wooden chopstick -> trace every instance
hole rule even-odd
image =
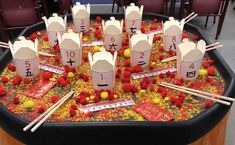
[[[3,45],[8,45],[8,43],[0,41],[0,44]]]
[[[53,54],[48,53],[46,52],[40,51],[38,52],[39,54],[40,55],[52,57],[56,56]],[[8,43],[6,46],[5,44],[3,45],[0,44],[0,47],[6,48],[10,48],[9,47]]]
[[[196,90],[194,89],[181,86],[179,86],[172,84],[164,82],[161,83],[163,84],[170,85],[170,86],[179,88],[183,89],[197,93],[199,93],[205,95],[214,97],[222,99],[229,101],[235,101],[235,99],[233,98],[231,98],[229,97],[216,94],[212,94],[212,93],[205,92],[198,90]]]
[[[167,87],[172,89],[187,93],[193,95],[206,99],[217,102],[218,103],[224,104],[225,105],[230,106],[231,103],[226,101],[221,100],[209,97],[208,97],[204,95],[193,92],[188,91],[177,87],[173,87],[169,85],[163,84],[158,84],[161,86]]]
[[[74,92],[75,91],[72,91],[68,94],[67,94],[61,102],[60,101],[58,105],[57,105],[45,115],[46,116],[42,118],[31,130],[31,132],[34,132],[47,120],[51,115],[53,113],[68,99]]]
[[[217,48],[221,48],[223,45],[218,45],[219,44],[219,42],[213,43],[212,44],[206,46],[207,49],[206,49],[206,51],[211,51],[211,50],[217,49]],[[177,59],[177,56],[173,56],[173,57],[171,57],[161,60],[162,63],[168,62],[168,61],[171,61]],[[216,45],[217,45],[217,46]]]
[[[192,13],[187,16],[184,18],[185,20],[190,18],[194,13],[193,11]]]
[[[196,17],[198,14],[196,14],[192,16],[185,21],[185,25],[187,23]]]
[[[67,96],[71,96],[74,92],[75,91],[72,91],[67,94],[57,102],[44,112],[34,120],[22,129],[24,130],[22,131],[26,131],[30,128],[37,122],[43,118],[45,116],[54,108],[58,105],[60,104],[58,103],[60,103],[64,100],[65,100]]]

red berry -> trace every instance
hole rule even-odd
[[[44,80],[48,80],[54,75],[50,72],[44,72],[42,73],[42,77]]]
[[[210,65],[214,64],[214,60],[210,59],[209,58],[208,62]]]
[[[182,104],[181,100],[177,99],[176,98],[175,104],[177,107],[181,107],[182,105]]]
[[[83,79],[85,82],[89,81],[89,75],[83,75]]]
[[[164,99],[167,95],[167,91],[162,91],[161,94],[162,98]]]
[[[188,34],[187,33],[183,33],[182,35],[182,39],[188,38]]]
[[[93,112],[88,112],[85,114],[89,117],[92,117],[93,116]]]
[[[29,84],[30,83],[30,79],[28,78],[24,78],[23,80],[24,84]]]
[[[131,64],[130,60],[129,59],[124,61],[124,65],[125,67],[129,67]]]
[[[170,78],[173,78],[177,75],[175,73],[171,72],[170,74]]]
[[[143,27],[141,27],[141,32],[144,33],[145,33],[145,28]]]
[[[142,81],[141,80],[140,85],[142,89],[147,89],[148,85],[146,82]]]
[[[150,85],[149,88],[150,92],[153,92],[155,90],[153,85]]]
[[[170,95],[170,99],[171,103],[175,103],[177,99],[175,98],[177,97],[171,96]]]
[[[68,82],[66,80],[62,80],[60,83],[61,86],[64,87],[68,85]]]
[[[19,104],[20,100],[19,97],[14,97],[13,100],[14,105],[15,104]]]
[[[205,105],[206,108],[211,108],[209,107],[213,106],[213,103],[210,101],[206,101],[204,105]]]
[[[149,66],[149,70],[154,70],[154,67],[153,66]]]
[[[156,78],[152,78],[151,80],[152,84],[156,84],[157,80]]]
[[[33,41],[38,38],[38,35],[35,33],[37,32],[33,33],[30,37],[31,37],[31,41],[32,39]]]
[[[44,37],[44,41],[48,41],[48,36],[46,34]]]
[[[81,97],[80,99],[80,103],[83,105],[87,104],[86,98],[85,97]]]
[[[207,79],[206,77],[206,82],[210,83],[214,80],[212,78],[208,77]]]
[[[96,103],[100,101],[100,95],[96,95],[94,99],[95,104]]]
[[[3,83],[7,83],[9,80],[7,76],[2,77],[1,79]]]
[[[100,33],[102,33],[100,29],[96,29],[98,30],[95,30],[94,34],[96,37],[100,35],[102,34]]]
[[[183,92],[180,92],[178,96],[178,97],[183,99],[184,101],[185,95]]]
[[[166,76],[170,76],[171,72],[169,71],[167,71],[166,74]]]
[[[116,79],[118,79],[122,76],[118,73],[115,74]]]
[[[139,90],[137,86],[135,86],[132,88],[132,92],[137,93]]]
[[[142,71],[142,67],[138,65],[136,65],[133,67],[133,71],[136,73],[141,72]]]
[[[11,64],[8,64],[7,66],[9,70],[13,71],[17,70],[16,69],[15,65]]]
[[[209,67],[209,63],[207,62],[205,62],[202,64],[204,68],[208,68]]]
[[[159,55],[159,60],[163,60],[164,59],[164,55],[162,54]]]
[[[102,20],[103,19],[99,16],[97,16],[96,19],[97,22],[101,22]]]
[[[59,102],[59,96],[51,96],[51,98],[50,98],[52,103],[55,104],[58,100]]]
[[[69,113],[71,117],[76,115],[76,110],[72,109],[71,110],[70,108]]]
[[[80,103],[80,97],[78,97],[74,98],[74,99],[76,103]]]
[[[125,78],[130,78],[131,74],[129,71],[125,71],[123,74]]]
[[[78,109],[77,105],[73,104],[72,104],[70,108],[76,110]]]
[[[160,93],[164,90],[162,87],[158,87],[157,92]]]
[[[53,46],[54,50],[59,53],[60,52],[60,48],[58,44],[57,44]]]
[[[164,49],[163,45],[160,45],[159,48],[160,51],[163,51]]]
[[[160,73],[159,76],[159,78],[163,79],[164,77],[164,73]]]
[[[215,68],[214,67],[210,67],[206,70],[208,70],[208,74],[214,76],[216,72]]]
[[[12,84],[15,86],[20,84],[21,80],[16,77],[12,80]]]
[[[124,92],[128,92],[132,91],[133,85],[129,83],[124,83],[126,84],[123,84],[122,88]]]
[[[45,107],[41,105],[42,106],[39,106],[37,110],[38,110],[38,113],[43,114],[41,113],[45,112],[46,108]]]
[[[153,20],[154,23],[157,23],[158,21],[157,17],[156,19],[155,17]]]

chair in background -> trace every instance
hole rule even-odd
[[[40,7],[35,0],[21,0],[23,1],[17,0],[0,0],[0,13],[1,31],[3,41],[5,41],[5,42],[9,40],[9,31],[11,30],[22,29],[39,21],[40,21]]]
[[[168,0],[139,0],[135,3],[139,6],[144,5],[144,12],[157,13],[163,14],[164,12],[164,6],[165,8],[165,12],[167,15],[168,4]]]
[[[137,0],[113,0],[112,11],[113,14],[114,10],[115,3],[117,6],[117,12],[119,12],[119,8],[125,6],[130,5],[130,3],[135,3],[135,5]]]
[[[206,28],[207,26],[209,16],[214,16],[214,23],[216,23],[216,16],[220,17],[219,18],[219,20],[216,35],[215,39],[217,39],[221,32],[224,20],[229,2],[229,0],[181,0],[180,17],[182,19],[184,14],[184,10],[186,10],[188,16],[191,12],[193,12],[197,13],[200,16],[207,16],[205,26]]]
[[[59,13],[63,15],[66,14],[66,13],[71,11],[72,1],[70,0],[58,0],[59,9]]]

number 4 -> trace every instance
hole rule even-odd
[[[189,67],[189,68],[194,69],[194,63],[192,63]]]

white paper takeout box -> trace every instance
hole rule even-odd
[[[60,18],[56,13],[54,13],[51,15],[53,16],[48,19],[45,16],[41,18],[45,21],[45,23],[46,27],[49,40],[50,45],[53,46],[57,44],[58,44],[57,35],[57,33],[60,33],[61,35],[66,32],[67,18],[67,16],[65,16],[64,20],[61,16]]]
[[[153,35],[143,34],[142,35],[141,31],[137,31],[137,34],[133,35],[130,39],[131,58],[131,64],[132,66],[139,65],[143,67],[144,68],[148,66],[149,64],[151,52],[152,45],[153,39]]]
[[[117,55],[117,51],[115,51],[114,56],[109,52],[107,52],[103,47],[102,49],[101,47],[100,52],[96,52],[92,57],[92,55],[89,51],[88,56],[88,58],[90,63],[92,76],[93,86],[95,89],[99,90],[103,89],[107,90],[106,89],[110,90],[114,88],[115,78],[115,71]]]
[[[130,6],[128,6],[125,10],[124,8],[125,12],[125,17],[126,31],[131,34],[134,34],[138,31],[136,30],[140,30],[141,24],[142,19],[143,9],[144,8],[142,4],[140,8],[133,3],[131,3]]]
[[[58,40],[61,51],[62,61],[63,61],[63,65],[66,65],[70,67],[76,67],[80,65],[81,65],[82,61],[82,34],[74,33],[71,28],[70,30],[69,28],[68,32],[63,34],[62,37],[58,32]]]
[[[183,42],[178,45],[177,60],[177,76],[186,80],[193,80],[197,78],[198,76],[199,68],[200,70],[202,62],[205,52],[206,48],[206,44],[205,41],[201,40],[197,42],[199,43],[190,42],[188,39],[184,39]]]
[[[102,19],[102,24],[104,35],[104,41],[106,50],[110,50],[114,51],[119,50],[122,46],[122,34],[123,20],[121,20],[121,22],[117,20],[116,21],[114,17],[110,17],[110,20],[109,20],[105,22]]]
[[[77,32],[85,32],[89,31],[90,25],[90,4],[87,4],[86,8],[85,6],[80,4],[80,2],[76,2],[76,5],[73,6],[71,10],[72,12],[73,21]]]
[[[184,23],[185,19],[182,19],[179,23],[179,21],[174,19],[173,17],[169,17],[169,20],[164,23],[163,26],[163,42],[164,50],[167,51],[171,50],[173,51],[177,51],[178,44],[180,44],[182,39],[182,35],[184,26]]]
[[[39,73],[40,71],[39,67],[38,52],[38,41],[36,38],[34,43],[30,40],[26,40],[25,37],[21,36],[17,42],[16,40],[14,44],[12,44],[9,40],[9,44],[8,42],[16,67],[16,71],[17,75],[22,76],[20,77],[26,78],[24,77],[32,78],[36,77]]]

